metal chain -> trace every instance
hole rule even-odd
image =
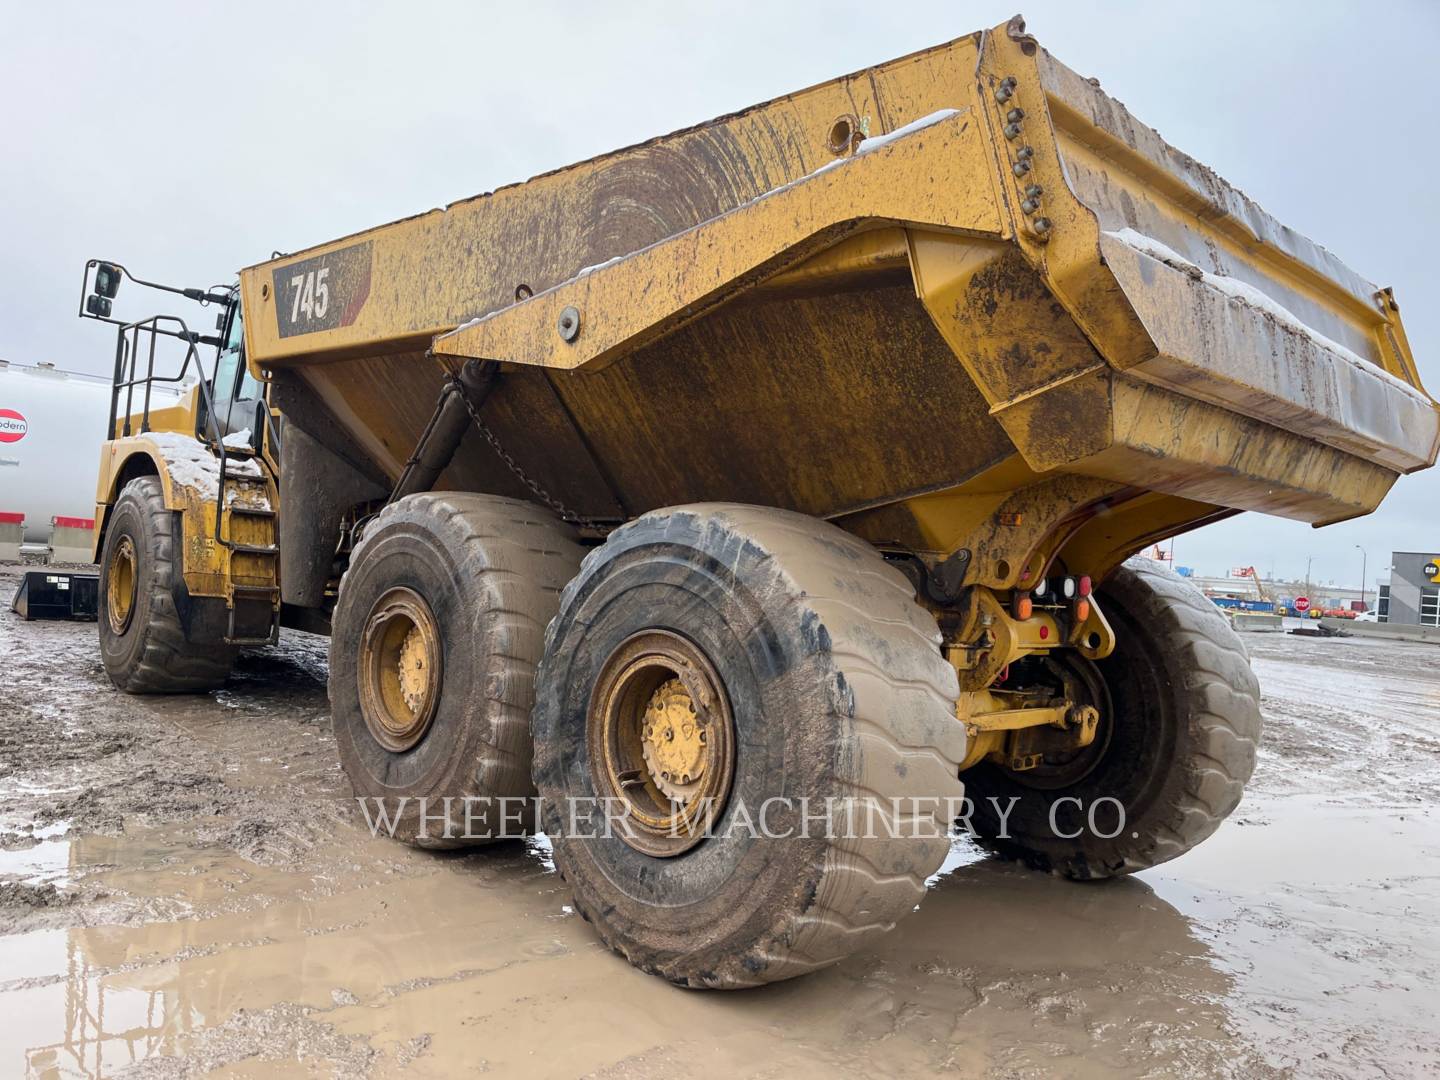
[[[592,525],[594,521],[572,510],[531,477],[525,471],[505,448],[496,435],[480,417],[478,411],[470,399],[458,377],[452,374],[449,378],[456,392],[460,397],[475,427],[505,465],[536,497],[563,520],[573,524]]]

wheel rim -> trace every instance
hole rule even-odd
[[[1041,790],[1057,790],[1077,784],[1092,772],[1106,755],[1115,730],[1115,709],[1105,680],[1093,661],[1066,650],[1047,659],[1046,664],[1066,697],[1077,705],[1094,707],[1100,715],[1094,739],[1088,746],[1064,752],[1046,754],[1039,765],[1031,769],[1018,772],[1006,769],[1006,773],[1019,784]]]
[[[133,617],[137,579],[137,556],[132,538],[127,535],[120,538],[111,555],[106,570],[106,604],[108,621],[113,634],[122,635],[127,630]]]
[[[720,678],[706,656],[688,639],[667,630],[649,630],[628,638],[605,661],[590,700],[586,723],[592,776],[598,794],[623,806],[626,820],[618,832],[625,843],[649,855],[669,858],[697,845],[725,809],[734,773],[734,718]]]
[[[427,733],[438,705],[442,675],[442,653],[438,626],[426,602],[414,591],[401,587],[386,592],[372,607],[361,642],[359,671],[361,711],[370,733],[381,746],[393,752],[402,752],[416,746]]]

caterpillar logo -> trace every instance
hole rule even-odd
[[[1423,574],[1430,580],[1434,582],[1440,583],[1440,557],[1434,557],[1423,566]]]

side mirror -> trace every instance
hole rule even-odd
[[[108,318],[112,310],[112,300],[102,295],[92,295],[86,298],[86,310],[88,314],[101,318]]]
[[[113,299],[117,294],[121,278],[121,272],[119,268],[111,264],[102,262],[97,265],[93,289],[94,295],[100,298]],[[106,304],[107,312],[110,305]]]

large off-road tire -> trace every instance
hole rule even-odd
[[[691,987],[745,988],[824,967],[877,940],[916,905],[949,849],[947,825],[962,792],[956,771],[967,741],[954,713],[958,679],[940,652],[935,620],[915,603],[913,585],[872,548],[833,526],[797,513],[741,505],[701,504],[652,512],[616,531],[584,561],[549,629],[534,714],[536,780],[557,866],[573,888],[577,908],[610,946],[643,970]],[[638,710],[648,694],[657,714],[646,705],[638,738],[649,738],[651,715],[677,716],[675,701],[701,704],[697,717],[710,736],[695,749],[711,748],[692,787],[723,773],[707,834],[670,843],[646,831],[628,807],[676,806],[654,797],[660,783],[687,780],[646,767],[613,777],[609,761],[635,766],[605,734],[611,718],[622,733],[627,709]],[[799,821],[802,810],[823,817],[826,798],[857,809],[856,827]],[[597,800],[615,799],[610,828]]]
[[[221,641],[220,601],[192,600],[184,584],[181,569],[181,516],[165,507],[162,481],[156,476],[145,476],[130,481],[121,492],[111,512],[101,555],[98,621],[102,659],[108,676],[117,688],[135,694],[209,691],[225,684],[237,650]]]
[[[1099,681],[1101,718],[1094,747],[1065,762],[1030,772],[1014,772],[987,762],[964,773],[981,842],[1003,854],[1074,879],[1094,879],[1129,874],[1175,858],[1206,839],[1237,806],[1254,767],[1261,726],[1258,683],[1241,640],[1213,603],[1190,583],[1146,558],[1131,558],[1102,585],[1098,599],[1117,636],[1113,655],[1091,666]],[[1002,832],[999,812],[1013,803]]]
[[[558,607],[561,590],[578,569],[582,553],[569,528],[547,511],[526,501],[481,494],[455,492],[415,494],[386,507],[364,532],[342,581],[331,625],[329,695],[341,763],[374,823],[382,809],[396,838],[425,847],[453,847],[521,834],[531,824],[531,748],[529,722],[546,625]]]

